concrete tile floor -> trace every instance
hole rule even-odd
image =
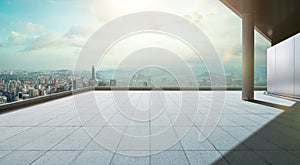
[[[0,164],[300,164],[300,111],[298,102],[265,95],[261,92],[255,92],[256,102],[241,101],[240,92],[236,91],[225,91],[226,97],[223,111],[214,111],[210,110],[212,92],[206,91],[194,92],[199,95],[199,113],[195,114],[193,104],[188,97],[184,98],[186,104],[182,108],[180,91],[169,91],[164,93],[164,98],[157,95],[152,98],[149,91],[132,91],[128,92],[122,91],[130,98],[124,98],[113,95],[111,91],[95,91],[64,98],[25,108],[0,115]],[[121,106],[117,109],[116,103]]]

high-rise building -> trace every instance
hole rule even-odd
[[[95,69],[93,64],[92,67],[92,80],[95,80]]]
[[[15,93],[13,90],[11,93],[11,102],[14,102],[16,100]]]
[[[56,93],[57,88],[53,87],[50,89],[50,94]]]
[[[72,86],[73,90],[75,90],[77,86],[76,85],[76,80],[73,80],[72,82]]]
[[[8,103],[7,102],[7,97],[5,96],[0,96],[0,104]]]
[[[23,94],[23,100],[29,99],[30,98],[29,94]]]
[[[117,80],[115,79],[111,79],[110,82],[110,86],[116,86],[117,84]]]
[[[21,100],[23,97],[23,93],[22,92],[18,92],[18,96]]]
[[[33,98],[34,96],[34,90],[35,89],[31,88],[29,90],[29,98]]]
[[[48,78],[45,78],[45,85],[47,86],[49,83]]]
[[[54,78],[54,87],[57,88],[58,88],[58,82],[56,78]]]
[[[7,102],[11,102],[12,98],[11,100],[11,93],[10,92],[6,92],[4,96],[6,96],[7,100]]]

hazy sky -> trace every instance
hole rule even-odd
[[[0,70],[13,70],[17,69],[28,70],[59,69],[73,69],[75,63],[78,55],[83,45],[94,32],[106,23],[125,14],[133,13],[143,11],[161,11],[175,14],[183,17],[190,21],[199,27],[208,37],[217,50],[221,58],[224,65],[227,70],[241,70],[241,19],[220,2],[216,0],[109,0],[8,0],[0,0]],[[141,39],[145,45],[163,45],[164,41],[171,40],[163,36],[153,35],[141,35],[126,39],[126,47],[121,43],[115,47],[113,51],[118,53],[112,54],[104,60],[104,66],[108,68],[113,68],[126,54],[124,49],[134,49]],[[256,69],[261,72],[265,72],[266,64],[266,50],[271,44],[259,34],[255,32],[256,48],[255,46],[256,60]],[[189,56],[182,48],[182,54],[187,62],[193,65],[197,65],[192,56]],[[177,41],[173,41],[174,45],[178,44]]]

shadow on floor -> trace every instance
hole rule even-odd
[[[223,157],[213,163],[215,164],[224,164],[224,161],[228,162],[231,164],[296,164],[300,164],[300,102],[296,102],[293,106],[289,107],[270,103],[258,100],[256,100],[252,103],[277,108],[285,111],[284,112],[264,126],[264,127],[257,131],[233,149],[229,151],[222,151]],[[241,148],[246,146],[247,150],[238,150]]]

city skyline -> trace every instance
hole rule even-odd
[[[96,71],[93,64],[90,71],[80,71],[74,72],[70,70],[37,71],[33,72],[23,71],[12,71],[0,72],[0,104],[2,104],[29,99],[33,98],[66,91],[70,91],[82,88],[94,86],[108,86],[131,87],[206,87],[210,87],[220,85],[211,81],[212,77],[216,78],[220,76],[215,73],[208,72],[192,75],[179,75],[176,77],[163,68],[155,67],[147,67],[138,71],[134,75],[130,75],[126,70],[120,70],[116,72],[122,72],[115,75],[116,70]],[[233,72],[226,75],[226,87],[241,87],[242,79],[241,73]],[[265,75],[256,75],[255,80],[256,86],[266,86],[266,82]],[[130,77],[128,82],[128,78],[124,79],[124,77]],[[121,74],[123,77],[119,77]]]

